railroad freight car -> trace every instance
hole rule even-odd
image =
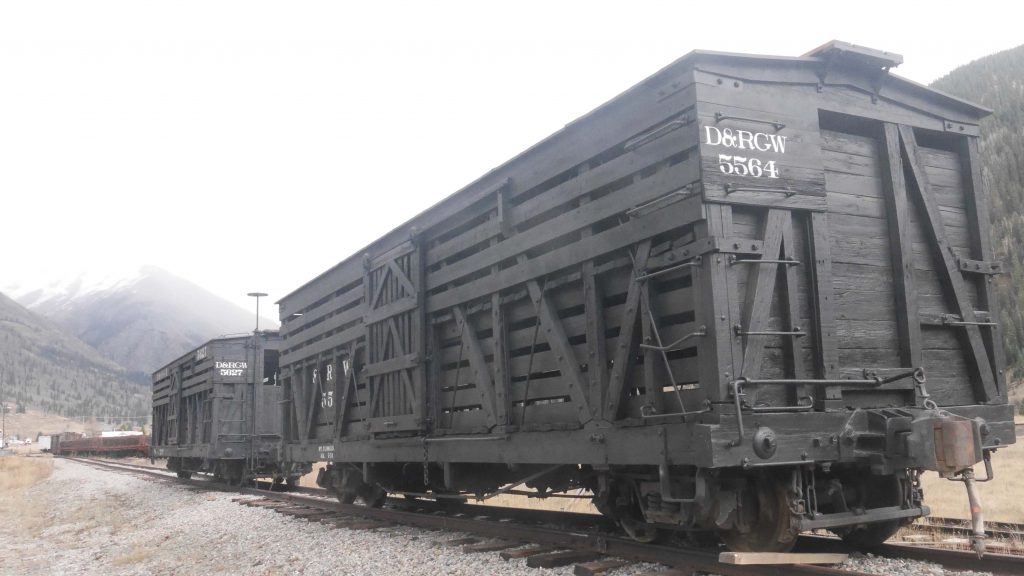
[[[149,456],[150,444],[150,436],[141,434],[118,436],[108,436],[86,437],[77,434],[73,436],[63,435],[49,437],[49,451],[57,456],[72,456],[145,457]]]
[[[281,339],[277,332],[264,331],[249,335],[214,339],[168,364],[153,374],[153,458],[167,458],[167,467],[185,479],[195,472],[206,472],[235,484],[257,477],[271,477],[280,482],[293,483],[310,468],[291,464],[278,457],[281,435],[280,403],[283,392],[278,379],[278,358]]]
[[[523,483],[541,496],[577,488],[591,490],[596,507],[641,541],[669,530],[714,530],[735,550],[784,550],[802,530],[829,529],[857,544],[879,543],[910,519],[927,513],[918,479],[925,470],[974,486],[972,466],[1015,438],[1005,389],[998,307],[991,284],[1001,265],[993,260],[986,195],[980,175],[978,123],[989,111],[891,74],[901,56],[835,41],[798,58],[698,52],[685,56],[321,274],[280,301],[285,457],[296,462],[329,461],[318,481],[344,499],[379,504],[388,491],[433,498],[492,495]]]

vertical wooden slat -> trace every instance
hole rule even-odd
[[[712,402],[724,402],[729,400],[729,383],[738,376],[737,372],[742,356],[739,337],[735,335],[733,325],[739,321],[738,303],[733,276],[726,256],[719,253],[711,253],[703,255],[701,266],[694,269],[694,282],[695,304],[700,324],[704,326],[707,334],[698,343],[699,379]],[[732,233],[732,218],[731,207],[718,204],[710,204],[705,207],[705,219],[695,226],[695,238],[729,237]]]
[[[587,376],[589,388],[589,401],[591,408],[599,412],[604,400],[603,395],[608,383],[608,359],[605,333],[606,329],[604,317],[603,290],[596,275],[593,260],[585,260],[581,266],[581,272],[586,322],[587,366]],[[585,175],[590,166],[585,164],[578,169],[578,180],[584,189],[588,187]],[[580,230],[581,239],[592,235],[592,229],[588,226]],[[590,195],[585,195],[580,198],[580,206],[590,203]]]
[[[644,349],[644,382],[646,401],[653,409],[655,414],[664,414],[664,398],[663,387],[667,384],[675,384],[671,380],[662,357],[664,352],[648,349]],[[645,343],[658,344],[658,340],[654,336],[658,329],[656,322],[658,315],[651,294],[651,282],[643,282],[641,293],[641,310],[643,338]],[[663,383],[658,380],[659,372],[663,374],[665,379]]]
[[[920,367],[922,363],[922,339],[917,297],[908,199],[899,142],[898,127],[891,123],[884,123],[881,135],[883,147],[880,157],[893,269],[896,315],[899,334],[899,349],[901,364],[906,367]]]
[[[509,359],[507,343],[507,327],[501,302],[500,293],[494,293],[491,298],[493,364],[494,378],[493,376],[495,415],[496,423],[500,426],[509,425],[509,400],[508,396],[509,384]]]
[[[296,437],[301,444],[306,444],[308,439],[300,431],[308,429],[306,421],[304,417],[306,404],[304,391],[305,387],[305,364],[296,366],[293,370],[293,381],[291,403],[296,425]]]
[[[960,141],[959,153],[965,198],[974,257],[983,261],[991,261],[995,259],[991,239],[991,222],[987,199],[981,174],[981,165],[978,155],[978,137],[964,136]],[[1000,397],[1006,397],[1005,371],[1005,353],[1000,335],[1001,326],[996,326],[983,334],[995,374],[996,386]],[[983,274],[979,279],[979,306],[989,312],[990,318],[996,319],[1000,318],[998,298],[993,286],[993,276]]]
[[[938,260],[938,272],[945,289],[947,300],[965,322],[977,322],[974,310],[968,298],[962,273],[946,237],[944,223],[929,183],[912,128],[905,125],[899,125],[899,132],[904,154],[916,185],[912,187],[924,211],[924,226],[928,234],[931,246]],[[1000,394],[997,388],[988,352],[979,327],[974,324],[956,328],[964,331],[968,350],[978,377],[975,383],[975,398],[981,403],[988,403],[999,398]]]
[[[786,265],[783,270],[783,288],[785,295],[783,302],[783,317],[786,325],[795,330],[800,324],[799,291],[797,266]],[[806,377],[800,342],[796,337],[784,338],[784,351],[787,376],[801,380]],[[800,261],[803,265],[804,259],[797,252],[794,239],[795,235],[794,228],[796,222],[791,213],[782,230],[782,259]],[[797,392],[802,392],[806,395],[806,390],[800,391],[793,389],[789,391],[790,404],[797,404],[799,400]]]
[[[812,297],[812,311],[814,322],[815,365],[818,378],[835,379],[839,373],[838,348],[836,334],[832,272],[828,220],[827,214],[815,212],[810,214],[807,228],[810,262],[808,267]],[[841,403],[841,389],[837,386],[818,386],[814,396],[817,409],[837,408]]]
[[[495,418],[499,426],[505,426],[510,424],[509,411],[509,391],[510,387],[509,354],[507,342],[508,330],[503,308],[501,302],[501,294],[500,290],[491,294],[492,338],[492,354],[495,412]],[[495,192],[495,211],[494,216],[498,221],[500,233],[491,239],[491,245],[495,246],[509,236],[512,226],[509,213],[505,204],[505,190],[510,182],[507,182]],[[497,275],[500,271],[500,266],[496,264],[491,267],[491,273]]]

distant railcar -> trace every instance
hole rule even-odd
[[[590,489],[597,507],[637,539],[650,540],[661,530],[714,530],[735,550],[787,550],[800,530],[829,529],[860,545],[882,541],[911,518],[927,514],[917,476],[929,469],[973,485],[971,466],[1016,438],[1004,380],[999,312],[991,281],[1001,267],[993,260],[986,193],[980,175],[978,124],[990,111],[890,74],[902,57],[835,41],[797,59],[694,51],[308,282],[278,302],[284,343],[281,358],[286,459],[300,462],[329,461],[318,481],[348,502],[358,496],[376,505],[389,490],[422,496],[489,495],[522,482],[542,495],[574,488]]]
[[[172,362],[153,374],[153,458],[167,458],[167,467],[185,479],[195,472],[207,472],[235,484],[257,477],[271,477],[278,481],[294,483],[309,467],[291,465],[280,458],[281,423],[280,406],[282,391],[278,379],[278,352],[281,340],[277,332],[266,331],[251,335],[214,339]]]
[[[58,456],[99,456],[122,457],[149,457],[150,436],[146,435],[117,436],[109,437],[86,437],[76,434],[68,435],[50,436],[49,451]]]

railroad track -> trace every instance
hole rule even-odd
[[[470,504],[453,507],[440,506],[430,501],[390,499],[384,508],[373,508],[336,502],[325,490],[306,488],[289,492],[280,492],[257,488],[233,487],[207,480],[180,480],[170,473],[148,467],[75,458],[79,462],[134,474],[141,474],[197,489],[237,492],[248,497],[236,499],[240,505],[264,507],[286,515],[348,529],[374,530],[398,524],[426,529],[473,534],[470,538],[438,539],[438,546],[459,546],[464,553],[500,553],[504,559],[526,558],[528,566],[551,567],[575,564],[575,574],[601,574],[608,570],[638,562],[657,564],[669,567],[649,574],[660,576],[679,576],[705,572],[727,576],[795,575],[866,576],[863,572],[828,566],[792,565],[769,566],[724,564],[719,562],[717,550],[700,549],[639,543],[612,532],[607,521],[597,515],[507,508]],[[951,570],[987,571],[997,575],[1024,575],[1024,557],[990,554],[980,560],[971,552],[888,544],[871,551],[880,556],[933,562]],[[821,536],[802,536],[795,552],[851,552],[840,540]]]
[[[969,539],[972,531],[970,519],[936,517],[932,516],[919,519],[908,528],[917,532],[921,532],[923,536],[930,535],[960,539]],[[986,535],[993,540],[1005,543],[1009,547],[1024,548],[1024,525],[1015,523],[997,522],[985,522]]]

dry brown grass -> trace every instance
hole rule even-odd
[[[0,492],[7,493],[29,487],[49,477],[53,471],[53,462],[51,458],[32,458],[20,456],[0,457]]]
[[[50,477],[53,471],[53,459],[48,457],[5,456],[0,458],[0,523],[9,527],[16,527],[35,535],[44,527],[46,520],[46,506],[36,501],[25,499],[23,495],[24,490]]]

